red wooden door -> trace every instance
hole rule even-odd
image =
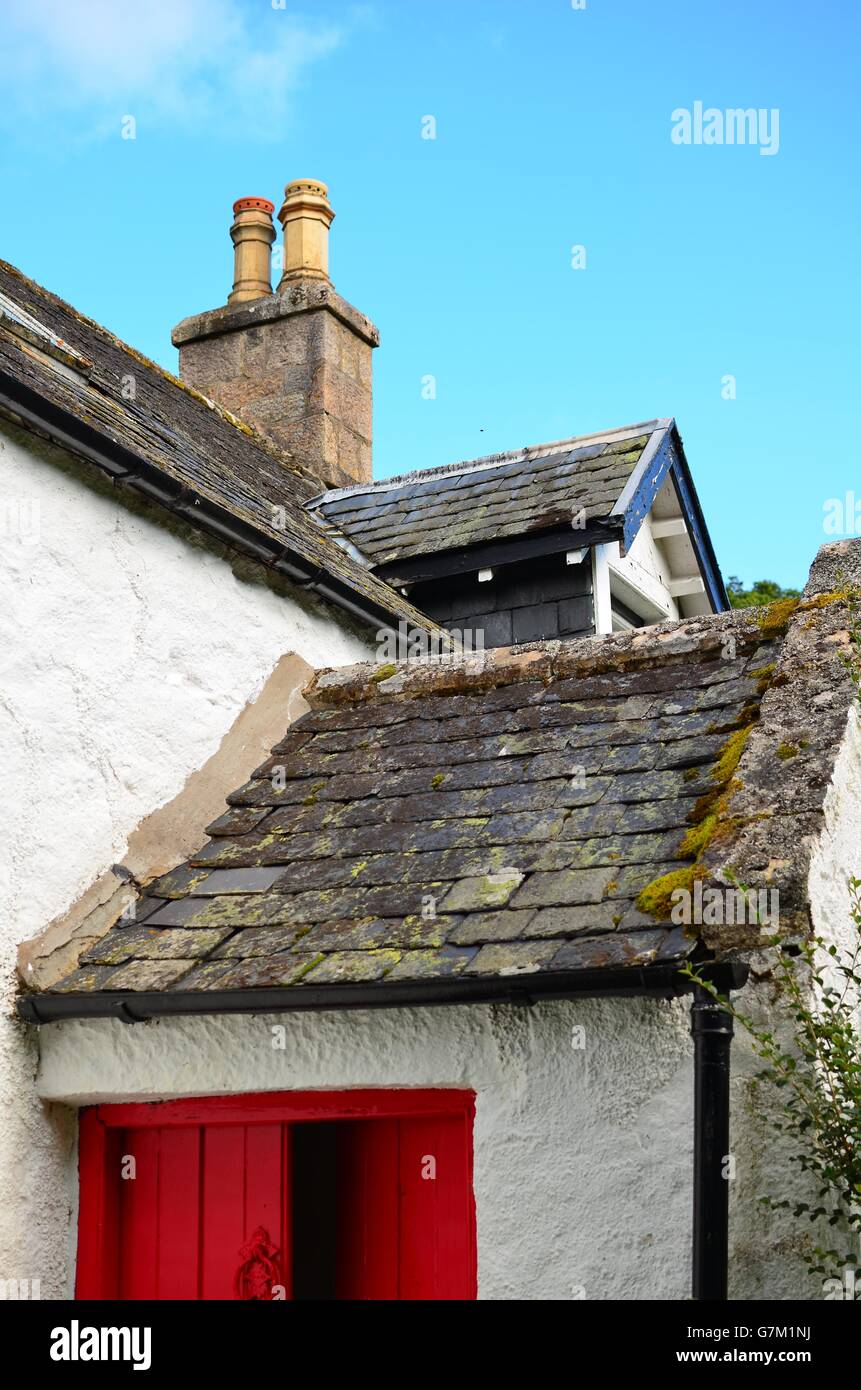
[[[233,1097],[163,1104],[102,1106],[84,1112],[81,1123],[78,1297],[132,1300],[290,1298],[292,1291],[291,1218],[295,1203],[322,1198],[336,1211],[330,1284],[336,1299],[450,1299],[475,1297],[475,1245],[471,1171],[473,1097],[468,1092],[360,1092]],[[292,1153],[295,1126],[324,1120],[335,1139],[331,1193],[304,1193],[295,1186]]]

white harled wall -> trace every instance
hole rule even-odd
[[[86,465],[0,421],[0,781],[4,814],[0,846],[0,1111],[0,1279],[41,1279],[42,1296],[58,1296],[68,1287],[68,1245],[73,1194],[68,1181],[77,1131],[71,1109],[41,1103],[34,1092],[39,1034],[14,1018],[16,948],[66,911],[101,873],[123,858],[128,837],[143,818],[178,795],[190,774],[206,762],[285,653],[296,653],[315,668],[365,660],[373,651],[332,612],[279,595],[262,583],[237,577],[228,561],[189,533],[160,524],[151,512],[125,505]]]

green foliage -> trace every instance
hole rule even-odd
[[[738,1010],[690,965],[683,972],[719,1000],[751,1037],[754,1050],[764,1064],[757,1081],[778,1091],[783,1100],[774,1125],[794,1145],[790,1160],[813,1179],[815,1201],[795,1202],[769,1194],[759,1198],[769,1209],[791,1211],[795,1217],[814,1223],[825,1221],[834,1229],[833,1245],[816,1245],[806,1258],[810,1272],[836,1278],[845,1267],[858,1267],[861,1247],[861,1032],[858,1027],[861,992],[861,879],[849,880],[850,910],[856,937],[851,948],[843,950],[815,935],[788,952],[776,936],[769,943],[775,950],[775,970],[792,1022],[792,1037],[786,1044]]]
[[[783,588],[774,581],[762,580],[756,581],[749,589],[745,589],[743,582],[738,576],[729,576],[726,586],[731,608],[759,607],[766,606],[781,599],[800,599],[800,590],[793,588]]]

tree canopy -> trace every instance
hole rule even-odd
[[[726,586],[731,608],[740,608],[752,606],[765,606],[780,599],[800,597],[800,590],[793,588],[783,588],[776,582],[762,579],[754,582],[748,589],[738,576],[729,576]]]

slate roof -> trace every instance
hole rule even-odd
[[[199,854],[145,889],[135,923],[111,929],[48,994],[21,1001],[24,1016],[39,1018],[102,1008],[140,1018],[172,1001],[176,1012],[418,1001],[478,997],[481,985],[500,993],[565,990],[578,980],[674,969],[689,955],[725,958],[760,941],[759,928],[687,929],[668,922],[667,890],[673,883],[734,882],[780,889],[782,924],[790,930],[807,924],[806,869],[854,690],[844,659],[850,650],[852,594],[861,588],[861,541],[823,548],[802,601],[714,615],[611,636],[496,650],[465,658],[321,672],[307,694],[312,706],[230,801]]]
[[[639,466],[654,458],[672,428],[672,420],[657,420],[611,432],[546,444],[436,470],[425,470],[372,484],[328,491],[309,502],[309,507],[345,533],[375,568],[397,560],[557,529],[572,530],[572,519],[580,514],[587,525],[597,522],[621,530],[620,514],[612,515]]]
[[[101,463],[106,450],[114,460],[118,487],[136,487],[183,519],[245,549],[289,579],[312,588],[376,621],[381,614],[426,630],[437,626],[346,552],[323,528],[312,525],[302,505],[316,486],[297,460],[276,450],[246,426],[8,264],[0,260],[0,294],[16,308],[4,310],[0,299],[0,411],[39,428],[72,450]],[[40,333],[49,329],[53,343]]]

